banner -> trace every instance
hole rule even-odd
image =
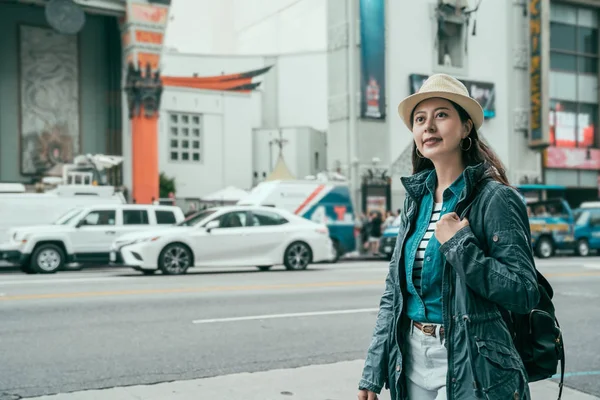
[[[548,126],[547,121],[548,109],[547,104],[544,104],[544,96],[542,92],[542,88],[548,88],[544,86],[544,76],[546,69],[547,61],[543,59],[542,54],[550,54],[546,51],[543,51],[543,32],[545,27],[548,26],[543,19],[543,5],[546,0],[529,0],[529,20],[530,60],[529,64],[530,86],[530,107],[529,148],[543,148],[548,146]]]
[[[544,151],[544,165],[546,168],[567,169],[575,169],[596,170],[600,169],[600,150],[591,148],[587,149],[583,148],[564,148],[552,146],[546,148]]]
[[[465,85],[471,97],[477,101],[483,109],[484,113],[484,118],[488,119],[496,117],[495,106],[495,87],[494,83],[472,81],[460,79],[460,81]],[[427,75],[415,74],[409,75],[411,95],[417,92],[428,77]]]
[[[361,67],[361,85],[360,89],[361,95],[361,118],[368,119],[385,120],[386,107],[385,84],[385,0],[359,0],[360,10]]]

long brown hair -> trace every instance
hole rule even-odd
[[[462,155],[465,166],[470,166],[479,164],[486,161],[490,168],[491,177],[504,185],[510,186],[504,166],[498,157],[490,147],[480,138],[476,129],[473,125],[469,134],[465,139],[470,138],[472,143],[468,150],[462,150]],[[420,172],[427,169],[433,169],[434,165],[430,159],[419,157],[417,154],[417,148],[415,143],[413,143],[412,158],[413,174]],[[448,100],[457,111],[463,124],[471,119],[468,113],[459,105],[452,101]],[[411,121],[413,121],[414,113],[414,109],[411,115]]]

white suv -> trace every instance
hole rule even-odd
[[[6,243],[0,244],[0,260],[20,265],[21,269],[27,273],[55,273],[67,264],[74,263],[85,265],[105,265],[109,263],[110,248],[114,240],[122,235],[145,230],[171,226],[184,220],[184,215],[180,207],[154,205],[116,204],[74,208],[50,225],[22,227],[10,229]]]

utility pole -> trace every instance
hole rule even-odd
[[[273,144],[277,145],[278,149],[279,147],[278,157],[283,157],[283,146],[288,143],[288,139],[283,139],[282,128],[278,129],[278,138],[272,139],[269,141],[270,153],[270,160],[271,158],[271,152],[272,152],[271,148]],[[271,169],[275,166],[271,165],[270,167]],[[272,165],[272,160],[271,163]]]

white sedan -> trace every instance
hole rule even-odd
[[[158,270],[168,275],[185,274],[189,267],[255,266],[262,270],[268,270],[271,266],[282,264],[289,270],[305,270],[310,263],[329,261],[334,258],[334,250],[327,227],[313,222],[284,210],[269,207],[255,206],[233,206],[208,209],[192,216],[176,226],[157,230],[150,230],[122,236],[112,244],[111,263],[129,266],[146,274],[152,274]]]

